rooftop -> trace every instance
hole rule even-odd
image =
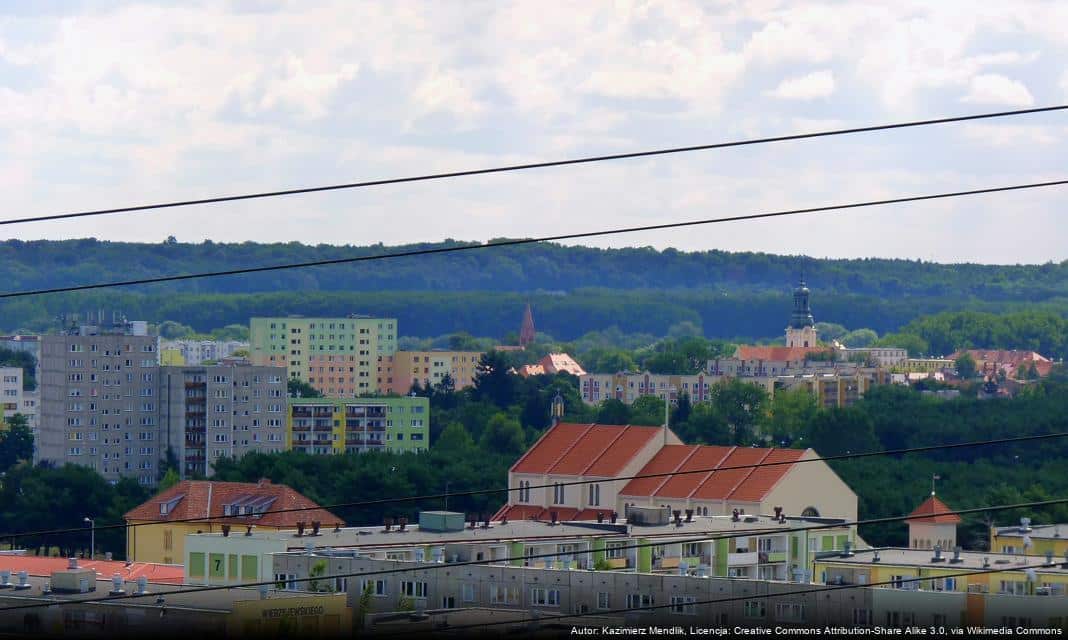
[[[962,520],[960,516],[952,512],[950,508],[933,494],[910,514],[909,523],[938,524],[959,524]],[[921,518],[913,518],[913,516],[921,516],[928,515],[931,517]]]
[[[237,525],[254,524],[261,527],[292,528],[300,522],[320,521],[324,527],[344,523],[341,518],[322,508],[311,500],[285,485],[275,484],[265,479],[257,483],[246,483],[185,480],[162,492],[125,514],[126,521],[144,521],[167,522],[177,520],[200,519]],[[277,510],[303,509],[298,511],[277,512]]]
[[[135,581],[140,577],[146,577],[151,583],[168,584],[183,584],[185,566],[172,564],[99,560],[84,560],[78,560],[79,568],[95,570],[99,580],[109,580],[117,573],[128,581]],[[0,554],[0,570],[10,570],[13,576],[24,570],[31,576],[49,577],[53,572],[67,570],[69,562],[67,558],[12,554]]]
[[[852,556],[846,557],[842,554],[820,558],[817,562],[848,565],[869,565],[874,564],[930,568],[936,567],[951,571],[986,570],[1002,568],[1006,571],[1024,571],[1023,567],[1036,567],[1045,563],[1045,556],[1029,556],[969,551],[961,551],[958,562],[953,562],[954,555],[952,551],[942,553],[942,561],[932,562],[934,552],[929,550],[898,548],[885,548],[883,549],[864,549],[855,551]],[[1068,575],[1068,569],[1061,559],[1054,558],[1054,565],[1034,569],[1040,573],[1053,573]],[[875,560],[876,553],[879,559]]]
[[[995,528],[995,535],[1000,537],[1013,536],[1021,536],[1026,535],[1033,539],[1068,539],[1068,524],[1051,524],[1047,525],[1030,525],[1030,530],[1023,530],[1019,525]]]
[[[663,434],[661,427],[622,426],[566,423],[561,422],[549,429],[510,469],[514,473],[546,474],[580,476],[612,477],[619,473],[636,454],[653,438]]]
[[[758,346],[752,345],[741,345],[736,350],[735,357],[742,360],[787,361],[794,361],[805,360],[810,354],[827,351],[827,348],[815,347]]]

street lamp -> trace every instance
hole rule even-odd
[[[91,561],[95,555],[95,520],[89,517],[84,517],[83,522],[89,525],[91,532],[90,559]]]

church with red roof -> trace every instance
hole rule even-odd
[[[913,511],[908,517],[910,549],[932,549],[937,546],[944,550],[951,550],[957,546],[957,525],[963,520],[941,500],[932,491],[930,496]]]
[[[812,450],[694,445],[686,445],[668,427],[559,423],[549,429],[509,470],[509,500],[493,519],[591,520],[616,514],[624,517],[629,507],[667,507],[673,510],[693,510],[696,515],[727,515],[736,510],[751,514],[770,514],[779,506],[787,514],[855,519],[857,515],[857,496]]]

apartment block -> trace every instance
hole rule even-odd
[[[406,395],[417,381],[422,386],[440,384],[446,375],[450,377],[456,390],[473,386],[478,364],[484,353],[476,351],[454,351],[432,350],[430,351],[398,351],[391,355],[380,356],[378,363],[378,388],[384,392]]]
[[[167,365],[199,365],[207,361],[215,362],[230,357],[236,351],[249,349],[249,343],[236,340],[162,340],[160,345],[161,363]]]
[[[0,367],[0,402],[2,402],[3,416],[5,420],[17,414],[25,413],[23,383],[23,369],[18,367]]]
[[[250,322],[250,350],[252,362],[258,365],[288,367],[289,377],[305,381],[328,397],[349,398],[381,391],[378,381],[379,357],[393,356],[397,349],[397,322],[395,318],[379,318],[351,315],[347,317],[321,318],[291,317],[268,317],[252,318]]]
[[[710,399],[710,386],[718,379],[706,374],[684,375],[654,374],[647,371],[640,373],[621,372],[613,374],[594,374],[588,373],[580,375],[580,393],[584,402],[595,405],[609,399],[615,399],[629,405],[640,397],[652,396],[675,403],[681,393],[686,393],[692,402],[701,402]]]
[[[89,466],[111,481],[133,476],[146,485],[155,484],[161,455],[158,428],[158,337],[134,334],[129,326],[112,333],[97,327],[84,327],[59,335],[41,336],[38,376],[40,390],[39,459],[59,465],[69,463]]]
[[[362,453],[368,451],[419,452],[429,449],[430,406],[428,397],[401,396],[397,397],[373,397],[353,399],[289,399],[286,435],[287,449],[312,454]]]
[[[235,360],[223,364],[206,366],[164,366],[159,368],[159,440],[164,454],[168,445],[178,458],[181,478],[213,475],[212,462],[222,457],[240,457],[252,451],[270,453],[284,451],[286,444],[286,372],[278,367],[249,365],[247,361]]]

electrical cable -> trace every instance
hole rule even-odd
[[[512,556],[495,560],[479,560],[449,563],[427,563],[416,566],[364,572],[351,572],[303,578],[285,579],[286,583],[301,583],[342,578],[367,577],[477,565],[489,566],[496,563],[545,558],[558,558],[565,555],[579,555],[597,553],[598,549],[584,549],[563,553],[557,552],[524,556]],[[279,579],[236,584],[199,586],[167,592],[136,594],[125,594],[86,599],[42,602],[0,608],[0,614],[7,611],[40,608],[70,604],[106,602],[172,594],[176,595],[278,585]],[[806,527],[762,530],[755,533],[794,533],[821,529],[860,526],[931,518],[931,514],[905,515],[822,524]],[[943,511],[938,515],[960,515],[1059,505],[1068,503],[1068,498],[1055,499]],[[687,542],[700,542],[753,536],[753,529],[734,533],[709,535],[690,539],[673,540],[671,544],[683,544]],[[660,546],[666,542],[659,541],[620,547],[626,549]],[[849,585],[855,588],[872,585]]]
[[[956,443],[950,443],[898,449],[841,454],[792,460],[702,468],[683,471],[674,471],[624,476],[613,478],[608,481],[627,481],[641,479],[674,477],[678,476],[791,465],[813,462],[825,462],[907,454],[1054,439],[1068,437],[1068,432],[1051,433]],[[256,513],[257,518],[262,515],[372,506],[410,502],[483,495],[506,494],[519,491],[519,487],[507,488],[485,489],[359,501],[302,507],[268,510]],[[207,524],[232,524],[238,527],[256,523],[251,521],[240,523],[225,517],[191,517],[159,521],[149,521],[129,524],[123,523],[95,526],[96,531],[122,528],[195,522]],[[86,532],[85,526],[56,529],[6,533],[0,534],[0,539],[15,539],[23,537]],[[545,489],[557,486],[573,486],[603,483],[606,479],[572,481],[528,486],[523,489]],[[605,509],[606,514],[614,510]]]
[[[407,257],[453,253],[483,249],[587,238],[733,222],[837,211],[904,203],[1067,185],[1068,179],[1058,180],[940,193],[898,197],[885,199],[724,217],[638,226],[528,238],[494,241],[485,243],[411,250],[388,253],[224,270],[163,276],[88,284],[0,293],[0,300],[47,294],[170,282],[323,266],[366,262]]]
[[[225,196],[218,196],[178,201],[0,220],[0,226],[6,225],[95,216],[276,197],[454,178],[629,159],[798,140],[980,120],[1067,110],[1068,104],[1051,106],[920,120],[886,124],[740,140],[707,144],[612,154],[457,171],[320,186],[298,188]]]

